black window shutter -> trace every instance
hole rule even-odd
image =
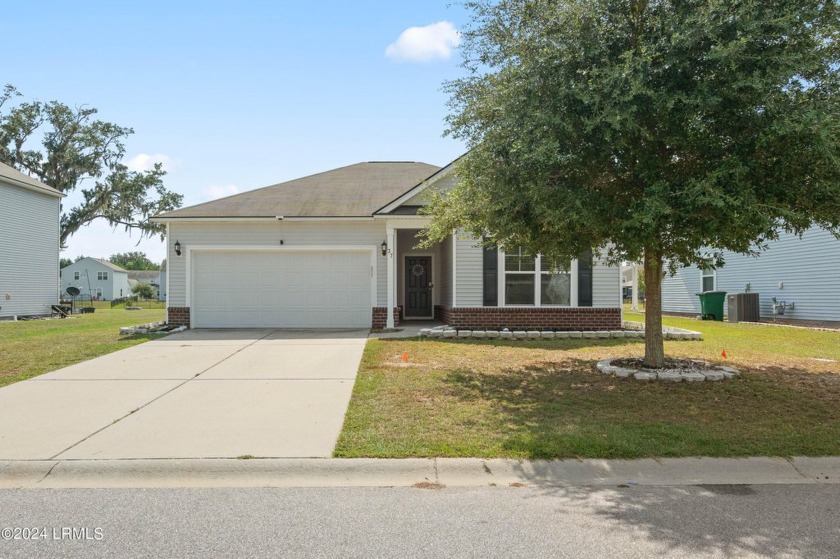
[[[591,249],[584,252],[578,259],[578,307],[591,307],[593,304],[592,281],[592,269],[593,263],[592,252]]]
[[[493,307],[498,306],[498,250],[496,246],[485,246],[483,249],[483,305],[487,307]]]

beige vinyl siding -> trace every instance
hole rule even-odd
[[[385,224],[381,221],[267,221],[263,222],[209,222],[171,223],[168,244],[167,281],[170,307],[181,307],[186,305],[186,289],[185,251],[188,247],[209,246],[279,246],[282,238],[285,247],[302,246],[334,246],[339,247],[343,245],[368,246],[375,248],[377,267],[377,305],[386,306],[387,273],[385,257],[381,257],[380,246],[386,237]],[[182,256],[175,256],[174,245],[179,240],[182,248]]]
[[[612,308],[621,306],[621,292],[620,287],[621,277],[620,267],[616,266],[609,266],[604,262],[602,258],[595,258],[593,264],[592,277],[593,299],[593,307],[607,307]]]
[[[58,303],[59,279],[59,224],[60,198],[31,190],[0,183],[0,316],[8,316],[50,313],[50,305]]]
[[[455,237],[456,263],[456,307],[468,307],[483,306],[483,249],[473,237],[458,233]]]
[[[448,306],[452,306],[452,269],[452,247],[453,245],[451,237],[447,237],[440,245],[440,278],[438,291],[440,298],[440,304]]]

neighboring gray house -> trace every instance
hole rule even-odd
[[[60,229],[60,200],[63,194],[0,162],[0,319],[18,316],[51,314],[51,306],[58,303]]]
[[[160,294],[159,289],[161,272],[156,270],[127,270],[128,282],[131,289],[138,283],[143,283],[151,285],[154,290],[154,298],[159,299]]]
[[[430,217],[417,213],[428,201],[428,187],[445,191],[458,181],[452,164],[442,168],[416,162],[371,162],[357,164],[178,210],[153,218],[168,227],[166,298],[169,323],[201,327],[392,327],[401,320],[439,320],[460,328],[498,328],[613,329],[621,327],[620,270],[589,255],[573,262],[569,271],[556,273],[544,262],[517,250],[508,252],[480,247],[474,239],[458,233],[429,248],[417,248],[416,235],[430,224]]]
[[[61,269],[61,295],[66,298],[66,288],[72,286],[79,288],[84,299],[90,294],[91,300],[111,300],[131,294],[127,271],[120,267],[106,260],[87,257]]]
[[[757,258],[725,252],[725,266],[717,270],[703,271],[694,266],[680,269],[674,277],[666,276],[663,282],[662,303],[663,311],[696,314],[700,313],[699,299],[695,293],[708,290],[721,290],[729,293],[750,292],[758,293],[761,319],[773,319],[773,297],[790,305],[784,312],[784,319],[812,321],[840,321],[840,241],[822,228],[813,227],[800,238],[794,234],[782,233],[778,241],[769,243],[769,248]]]

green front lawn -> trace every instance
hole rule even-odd
[[[587,340],[492,342],[481,340],[372,340],[368,343],[335,455],[341,457],[384,457],[441,456],[535,458],[626,458],[687,456],[840,455],[840,333],[744,324],[713,323],[667,317],[664,323],[703,331],[704,342],[666,342],[666,354],[724,362],[720,354],[725,346],[729,364],[743,370],[741,379],[716,383],[649,383],[609,377],[595,372],[594,364],[608,356],[642,356],[642,340]],[[410,355],[407,365],[400,358],[405,350]],[[643,318],[627,314],[628,320]]]
[[[119,327],[165,320],[165,310],[126,311],[122,308],[99,308],[92,314],[77,315],[73,318],[64,319],[12,322],[0,321],[0,387],[141,343],[158,336],[119,336]]]

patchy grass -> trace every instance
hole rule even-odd
[[[742,364],[749,367],[775,365],[780,367],[810,369],[817,363],[816,359],[832,359],[840,362],[840,332],[789,327],[758,323],[734,323],[698,320],[689,318],[663,317],[663,324],[703,332],[703,341],[699,344],[680,342],[666,345],[666,352],[674,357],[693,356],[700,358],[722,360],[721,353],[725,348],[729,361],[735,365]],[[624,319],[644,323],[644,315],[625,312]]]
[[[0,387],[99,356],[132,346],[158,336],[119,336],[119,327],[165,320],[165,310],[127,311],[121,308],[111,309],[98,309],[93,314],[75,315],[72,319],[11,322],[4,321],[0,323]]]
[[[704,342],[666,342],[666,354],[724,362],[720,355],[724,345],[730,358],[725,362],[744,371],[741,379],[716,383],[645,383],[597,374],[593,366],[600,358],[643,355],[642,340],[578,340],[495,342],[483,340],[369,340],[335,455],[341,457],[387,457],[438,456],[536,458],[626,458],[696,456],[743,456],[840,455],[840,364],[813,358],[840,360],[840,333],[740,324],[716,323],[666,318],[664,323],[703,331]],[[402,351],[409,352],[409,363],[401,363]]]

